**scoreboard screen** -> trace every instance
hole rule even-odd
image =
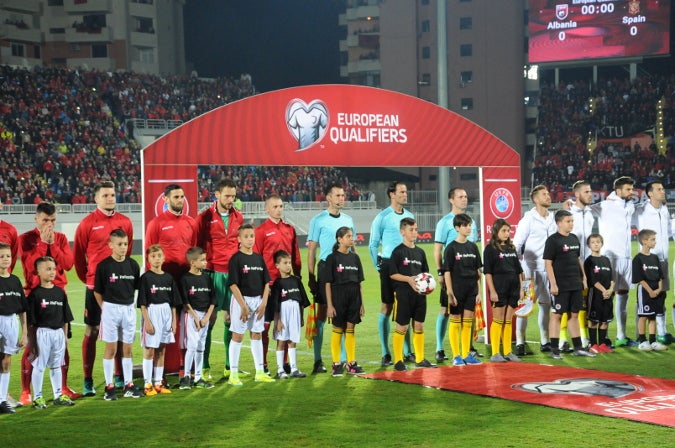
[[[669,55],[670,27],[670,0],[529,0],[529,63],[536,63],[570,61],[589,59],[615,58],[665,55]]]

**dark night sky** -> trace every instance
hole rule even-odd
[[[311,84],[339,83],[339,53],[338,44],[340,36],[337,25],[340,0],[187,0],[184,10],[187,62],[192,64],[200,76],[210,77],[229,76],[237,77],[242,73],[250,73],[257,89],[262,92],[288,87]]]

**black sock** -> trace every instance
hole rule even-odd
[[[649,337],[649,343],[651,344],[655,342],[656,342],[656,335],[654,334],[650,334]]]
[[[583,348],[581,341],[581,337],[573,337],[572,340],[573,346],[575,350],[578,350]]]
[[[638,341],[636,342],[641,343],[646,341],[646,339],[645,334],[639,334],[638,337]]]
[[[598,341],[598,329],[594,327],[594,328],[589,327],[588,329],[589,333],[589,338],[591,346],[597,345]]]
[[[607,330],[606,328],[604,329],[599,328],[598,331],[598,341],[599,339],[600,343],[604,343],[607,338]]]
[[[550,339],[551,347],[551,351],[554,353],[559,354],[559,338],[552,338]]]

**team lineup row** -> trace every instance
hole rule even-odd
[[[259,295],[233,294],[231,260],[245,245],[239,232],[244,218],[233,206],[237,185],[225,178],[216,185],[214,204],[195,219],[183,214],[184,194],[179,185],[170,185],[165,190],[166,211],[149,223],[145,234],[146,248],[158,244],[162,259],[158,269],[179,280],[191,269],[185,252],[195,246],[203,248],[206,268],[211,271],[215,298],[213,310],[202,309],[203,315],[186,314],[186,325],[177,325],[175,310],[170,316],[166,338],[172,339],[177,327],[183,327],[183,338],[189,341],[188,321],[200,330],[194,360],[177,350],[183,375],[188,359],[195,364],[195,379],[182,375],[181,386],[209,387],[209,358],[211,334],[218,310],[223,311],[225,326],[226,363],[224,372],[232,385],[240,385],[237,366],[243,331],[249,329],[257,381],[269,381],[267,358],[270,323],[275,323],[275,335],[283,326],[273,310],[264,314],[271,285],[287,271],[289,277],[299,278],[301,262],[294,228],[283,221],[283,201],[275,195],[265,201],[269,219],[256,229],[249,229],[251,254],[261,254],[263,271],[270,275]],[[511,353],[511,323],[515,301],[522,296],[522,278],[533,278],[540,311],[539,320],[543,349],[557,356],[565,338],[557,338],[558,318],[548,322],[552,303],[555,316],[565,317],[556,285],[553,260],[544,260],[544,248],[548,235],[559,233],[550,208],[550,196],[544,187],[536,187],[531,194],[535,207],[525,214],[511,243],[508,223],[495,222],[491,243],[486,247],[484,268],[475,244],[477,229],[473,220],[464,214],[468,204],[465,190],[454,188],[447,195],[453,210],[438,223],[433,251],[441,285],[441,307],[436,327],[438,362],[447,359],[442,344],[449,329],[454,365],[481,363],[469,347],[475,302],[479,301],[480,274],[484,271],[490,299],[495,309],[490,331],[493,348],[492,361],[515,360],[525,353],[524,335],[527,318],[517,318],[516,353]],[[100,312],[106,298],[95,290],[98,264],[116,251],[110,233],[120,228],[127,240],[123,253],[130,255],[133,231],[130,220],[115,210],[115,185],[105,181],[95,187],[96,210],[78,225],[72,254],[64,234],[54,232],[55,210],[47,204],[39,204],[35,229],[18,237],[4,221],[0,240],[9,243],[10,271],[19,248],[26,278],[25,288],[28,295],[43,282],[35,266],[36,260],[49,255],[54,261],[54,286],[65,288],[65,271],[75,265],[78,276],[87,286],[85,302],[85,334],[82,346],[85,395],[95,395],[92,371],[95,358],[95,342],[101,327],[106,345],[104,356],[105,396],[113,396],[115,382],[124,387],[126,396],[142,396],[131,380],[131,351],[107,340],[105,320],[116,311]],[[313,374],[326,372],[321,355],[324,322],[331,317],[334,326],[331,340],[332,374],[364,372],[355,360],[354,328],[363,312],[359,283],[363,280],[359,257],[352,253],[354,224],[351,217],[341,211],[346,197],[341,186],[329,185],[326,190],[327,209],[311,219],[308,240],[308,286],[314,298],[315,321]],[[434,366],[423,355],[426,300],[418,300],[413,279],[417,273],[429,271],[423,251],[413,246],[418,231],[412,215],[405,207],[408,192],[404,183],[392,182],[387,191],[391,204],[373,220],[369,253],[381,276],[382,307],[378,320],[383,366],[394,364],[397,371],[406,369],[404,361],[414,361],[419,368]],[[583,182],[575,184],[575,202],[570,206],[572,234],[577,235],[577,227],[583,222],[578,241],[584,242],[593,224],[593,215],[598,216],[601,233],[610,244],[604,249],[614,273],[613,286],[607,285],[599,292],[610,297],[617,289],[617,314],[624,327],[618,326],[617,345],[632,344],[625,334],[625,301],[620,300],[630,284],[630,228],[634,215],[648,220],[653,207],[659,214],[665,210],[665,194],[662,184],[647,185],[648,203],[632,213],[632,179],[620,178],[607,201],[590,206],[590,184]],[[590,316],[591,328],[598,328],[598,333],[584,336],[586,308],[569,299],[570,333],[577,354],[593,355],[606,340],[606,322]],[[614,257],[617,240],[603,233],[602,219],[616,219],[614,206],[620,206],[628,225],[627,256]],[[303,376],[295,362],[295,344],[299,336],[289,330],[285,344],[277,345],[278,377]],[[143,363],[147,394],[170,392],[161,386],[163,363],[152,366],[153,354],[145,353]],[[338,265],[362,276],[331,288],[335,281],[326,263],[341,255],[352,259]],[[511,270],[493,273],[488,266],[490,248],[513,265]],[[660,344],[667,341],[664,311],[654,314],[658,335],[649,347],[666,347]],[[67,353],[64,349],[63,376],[51,380],[65,396],[79,396],[67,384]],[[660,289],[667,291],[667,260],[661,260],[659,243],[664,229],[658,229],[652,253],[657,256],[664,281]],[[159,333],[153,326],[149,308],[143,314],[142,338]],[[22,380],[21,402],[30,403],[30,375]],[[394,351],[389,350],[390,315],[395,308]],[[3,350],[3,373],[9,383],[9,350]],[[281,250],[289,255],[282,271],[275,256]],[[25,349],[23,367],[35,365],[30,349]],[[0,380],[0,399],[8,409],[6,389]],[[586,244],[577,244],[580,260],[585,260]],[[413,344],[406,338],[411,317],[413,322]],[[463,262],[448,264],[448,249],[456,250],[451,258]],[[408,252],[397,265],[398,248]],[[147,256],[148,273],[153,272],[151,253]],[[302,320],[302,307],[292,314]],[[246,303],[249,298],[259,296],[260,302]],[[197,376],[198,357],[204,370]],[[278,309],[279,319],[288,313]],[[299,280],[296,290],[305,290]],[[650,321],[650,338],[655,335]],[[466,260],[479,263],[472,267]]]

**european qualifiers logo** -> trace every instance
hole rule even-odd
[[[304,151],[316,143],[322,140],[326,132],[329,122],[329,117],[328,108],[322,100],[315,99],[307,103],[297,98],[290,101],[286,108],[286,123],[289,131],[299,144],[297,151]]]
[[[630,383],[621,381],[596,378],[574,378],[570,379],[561,379],[548,382],[530,382],[511,385],[513,389],[540,394],[580,395],[616,398],[620,398],[643,390],[642,387],[634,385]]]

